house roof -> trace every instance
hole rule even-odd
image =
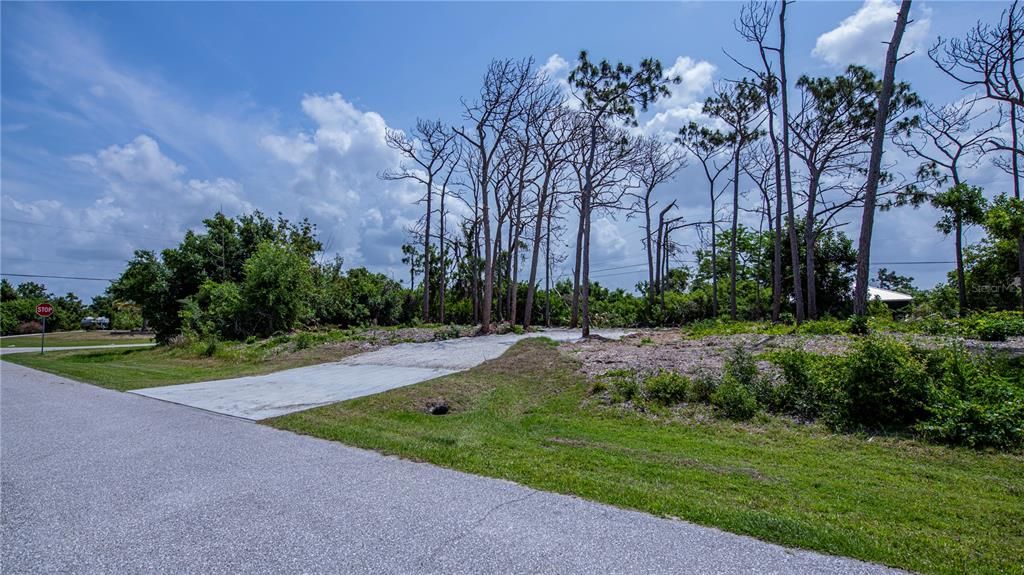
[[[909,302],[913,300],[913,296],[907,294],[870,286],[868,288],[868,297],[870,301],[877,298],[883,302]]]

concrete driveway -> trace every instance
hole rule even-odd
[[[513,344],[527,337],[544,336],[560,341],[571,341],[579,338],[579,331],[547,330],[540,333],[521,335],[510,334],[456,339],[438,342],[401,344],[350,357],[341,361],[282,371],[265,375],[143,389],[132,392],[136,394],[246,419],[259,420],[372,394],[417,383],[470,368],[500,356]],[[626,332],[622,330],[594,330],[594,334],[609,338],[621,338]]]
[[[0,564],[4,573],[163,573],[176,574],[389,573],[728,574],[889,574],[897,572],[877,565],[777,546],[711,529],[435,467],[396,459],[235,419],[90,386],[4,362],[0,376]]]

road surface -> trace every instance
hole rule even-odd
[[[376,573],[482,573],[873,574],[897,573],[877,565],[789,549],[679,521],[668,520],[427,465],[405,461],[216,414],[79,383],[4,362],[0,368],[0,532],[3,573]]]

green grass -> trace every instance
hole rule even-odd
[[[922,444],[907,439],[862,437],[831,434],[826,429],[763,416],[751,423],[739,424],[715,420],[699,408],[655,416],[597,403],[572,361],[547,340],[522,341],[501,358],[469,371],[417,385],[269,420],[269,425],[387,453],[661,515],[680,518],[777,543],[879,562],[926,573],[1024,573],[1024,457],[1018,454],[987,453]],[[427,402],[444,398],[453,408],[448,416],[431,416],[424,411]]]
[[[220,344],[213,356],[207,357],[198,349],[201,345],[179,347],[129,348],[102,350],[49,352],[45,354],[21,353],[2,356],[3,360],[119,391],[124,391],[159,386],[263,374],[290,368],[338,360],[356,352],[351,348],[312,347],[296,351],[292,346],[287,351],[275,350],[263,342],[249,346],[238,344]]]
[[[62,347],[93,346],[103,345],[152,343],[154,339],[149,335],[112,334],[108,332],[70,331],[72,332],[61,332],[47,333],[45,337],[45,346]],[[39,348],[41,337],[38,333],[30,336],[9,336],[0,338],[0,347],[6,348],[13,347],[22,347]]]

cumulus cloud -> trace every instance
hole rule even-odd
[[[663,108],[685,107],[691,104],[711,87],[716,67],[708,61],[697,61],[687,56],[679,56],[670,68],[665,71],[665,77],[680,77],[681,83],[669,86],[672,92],[670,97],[659,101],[659,106]]]
[[[70,261],[78,260],[95,275],[96,262],[120,262],[130,257],[135,249],[153,249],[175,244],[190,226],[220,209],[228,213],[251,211],[252,206],[243,196],[242,186],[230,178],[200,179],[185,179],[186,168],[163,153],[158,142],[148,135],[141,135],[126,144],[109,146],[94,153],[75,156],[68,161],[71,168],[85,169],[98,193],[91,201],[78,204],[68,199],[36,199],[24,201],[5,194],[1,200],[5,218],[40,225],[20,228],[17,241],[4,241],[4,256],[11,256],[51,249],[53,255]]]
[[[623,257],[627,254],[627,242],[618,226],[613,221],[606,217],[602,217],[592,221],[592,234],[594,249],[594,255],[599,260],[610,260]]]
[[[899,6],[896,0],[865,0],[864,4],[852,15],[846,18],[835,28],[818,37],[812,54],[831,65],[842,67],[851,64],[857,64],[876,67],[882,64],[886,49],[886,43],[891,37]],[[924,10],[912,15],[913,22],[908,26],[901,43],[901,53],[920,52],[928,38],[930,27],[930,16],[928,10]]]
[[[350,264],[388,266],[395,263],[394,254],[400,254],[400,246],[406,239],[406,228],[414,224],[421,214],[417,203],[423,191],[407,181],[384,181],[377,177],[378,172],[398,167],[404,161],[400,154],[387,146],[385,139],[387,124],[379,113],[359,109],[339,93],[324,95],[316,94],[304,96],[300,106],[315,128],[290,135],[270,134],[261,139],[263,147],[281,162],[290,166],[289,191],[303,198],[302,215],[320,223]]]
[[[713,84],[716,67],[707,61],[699,61],[686,56],[679,56],[665,72],[665,77],[680,77],[681,83],[670,85],[671,96],[659,100],[655,105],[655,112],[642,123],[639,132],[650,135],[659,135],[671,138],[682,127],[693,121],[707,123],[712,121],[702,114],[703,99]]]

